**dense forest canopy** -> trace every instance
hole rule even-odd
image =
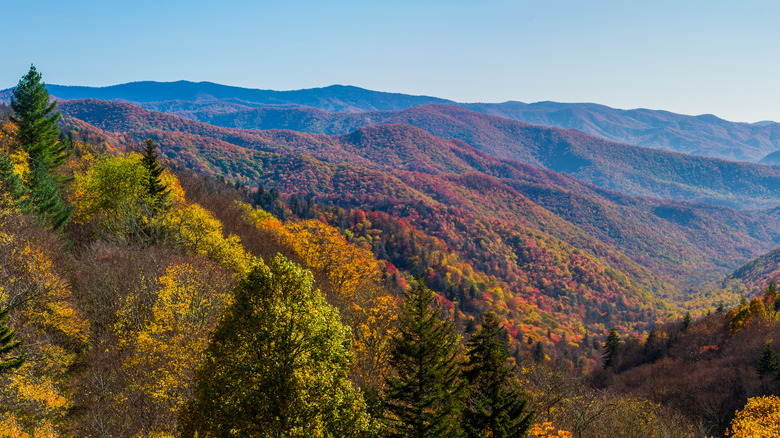
[[[780,307],[773,262],[780,224],[770,213],[748,213],[711,205],[634,197],[583,183],[571,177],[489,154],[463,140],[446,140],[403,123],[366,127],[336,137],[289,131],[230,130],[104,101],[53,102],[34,66],[14,90],[11,105],[0,112],[0,437],[261,436],[672,437],[716,435],[745,436],[765,428],[759,413],[776,408],[778,359],[773,345]],[[749,259],[769,253],[735,271]]]

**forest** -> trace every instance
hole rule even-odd
[[[747,265],[707,292],[682,296],[681,290],[697,276],[697,266],[669,259],[682,239],[735,251],[705,260],[704,251],[691,253],[713,266],[744,256],[753,241],[776,230],[729,211],[680,203],[631,206],[638,201],[593,187],[568,196],[572,179],[489,157],[459,141],[445,141],[403,124],[364,129],[335,139],[281,131],[262,134],[211,127],[221,139],[162,129],[124,134],[61,115],[34,66],[15,88],[9,105],[0,111],[0,437],[623,437],[776,436],[780,431],[780,361],[772,342],[780,327],[780,294],[774,279],[772,253]],[[646,229],[639,238],[613,232],[628,212]],[[653,229],[648,211],[675,224],[676,243]],[[140,120],[108,111],[117,106],[106,105],[106,119],[127,127]],[[688,230],[691,222],[706,222],[714,229],[705,237]],[[399,155],[383,155],[393,173],[374,164],[387,149]],[[667,245],[661,252],[641,244],[649,238]],[[736,222],[751,230],[740,234],[722,224]],[[189,122],[155,115],[173,127]],[[228,140],[256,143],[246,150]],[[569,219],[561,216],[568,198]]]

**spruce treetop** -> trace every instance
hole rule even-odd
[[[55,111],[57,102],[50,102],[50,97],[41,75],[33,65],[29,71],[19,82],[13,92],[11,99],[11,106],[14,112],[10,119],[17,127],[17,135],[20,143],[30,155],[32,161],[41,160],[49,169],[59,166],[67,156],[65,144],[59,141],[60,130],[56,123],[60,117],[60,111]]]

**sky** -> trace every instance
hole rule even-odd
[[[102,86],[145,80],[165,81],[190,80],[261,89],[288,90],[343,84],[381,91],[434,96],[462,102],[544,101],[593,102],[624,109],[639,108],[661,109],[686,114],[713,114],[731,121],[751,122],[780,119],[780,2],[747,0],[481,0],[362,0],[256,1],[146,0],[120,1],[93,0],[0,0],[5,38],[0,63],[0,90],[13,87],[33,63],[48,84]]]

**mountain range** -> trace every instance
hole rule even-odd
[[[565,103],[549,102],[527,103],[512,101],[500,103],[460,103],[441,98],[372,91],[356,87],[336,85],[320,88],[290,91],[261,90],[227,86],[206,82],[181,81],[168,83],[146,81],[103,87],[47,85],[51,94],[61,99],[90,98],[131,102],[148,109],[164,112],[211,123],[219,123],[221,115],[250,111],[249,115],[238,114],[226,119],[225,123],[239,124],[243,128],[261,128],[250,110],[260,107],[309,107],[332,113],[357,113],[375,111],[398,111],[421,105],[436,104],[455,105],[473,111],[538,125],[578,130],[590,135],[611,141],[682,153],[730,160],[778,164],[778,157],[770,155],[780,149],[780,125],[774,122],[766,121],[751,124],[726,121],[712,115],[689,116],[665,111],[645,109],[622,110],[590,103]],[[0,101],[9,99],[9,90],[0,93]]]
[[[49,86],[63,114],[62,125],[71,137],[120,149],[153,137],[170,164],[223,178],[240,186],[274,188],[289,204],[277,212],[328,221],[371,246],[376,256],[414,275],[425,275],[435,290],[465,311],[494,310],[525,332],[549,328],[554,336],[574,335],[580,322],[593,333],[615,324],[638,332],[671,315],[714,305],[718,300],[735,301],[734,290],[752,294],[761,284],[754,279],[723,279],[732,271],[780,245],[780,219],[773,208],[780,204],[780,168],[668,151],[606,140],[579,130],[528,124],[514,118],[530,117],[530,108],[542,111],[548,119],[568,109],[577,114],[618,111],[590,104],[577,111],[566,104],[462,104],[429,97],[382,93],[342,86],[292,92],[276,92],[180,82],[176,83],[135,83],[101,89]],[[678,128],[690,138],[700,134],[696,124],[678,122],[688,116],[638,111],[624,117],[677,118]],[[751,126],[700,116],[701,123],[724,124],[721,139],[736,126],[771,129],[772,123]],[[358,227],[339,218],[345,214],[357,217],[371,211],[371,220]],[[476,296],[468,290],[476,284],[489,294]],[[617,124],[620,117],[605,115],[598,119]],[[328,208],[342,209],[350,213],[328,213]],[[71,99],[89,94],[101,98]]]
[[[623,254],[642,268],[675,284],[671,289],[713,281],[746,260],[764,253],[780,243],[780,226],[774,217],[700,202],[664,200],[659,197],[634,196],[580,181],[571,176],[481,151],[494,138],[522,138],[514,144],[526,147],[513,154],[556,157],[550,146],[600,143],[609,153],[593,147],[591,155],[601,160],[620,158],[619,149],[634,151],[633,162],[644,160],[646,179],[660,179],[654,172],[690,174],[688,186],[704,194],[714,184],[727,189],[733,198],[757,192],[756,184],[768,191],[780,181],[776,170],[764,166],[688,156],[602,141],[577,132],[532,126],[449,106],[429,105],[402,111],[376,113],[386,116],[383,121],[398,122],[401,113],[404,121],[425,121],[430,126],[444,126],[445,115],[449,115],[450,125],[469,127],[475,134],[465,140],[441,138],[410,124],[392,123],[359,127],[345,134],[315,134],[284,129],[246,130],[220,127],[143,109],[127,103],[93,100],[62,101],[60,108],[67,118],[86,122],[100,131],[139,140],[152,136],[162,145],[162,152],[173,161],[245,184],[279,188],[287,193],[313,193],[333,197],[361,191],[397,200],[432,202],[463,209],[481,217],[491,217],[543,231],[594,254],[603,256],[616,249],[618,254],[611,263],[627,268]],[[481,182],[504,193],[504,203],[480,194],[478,187],[462,188],[463,179],[454,175],[481,175]],[[358,170],[365,173],[365,187],[342,185],[351,180],[342,175]],[[308,109],[274,109],[279,115],[327,114]],[[647,157],[661,156],[677,168],[659,168]],[[283,164],[281,157],[304,155],[315,160]],[[730,174],[745,176],[740,185],[733,185]],[[611,168],[628,167],[629,162],[607,162]],[[492,121],[493,125],[478,124],[465,116]],[[550,137],[558,135],[559,142],[550,142]],[[343,114],[334,116],[341,121],[348,117]],[[505,123],[510,129],[495,130]],[[491,130],[501,132],[503,136],[492,135]],[[291,120],[280,116],[271,120]],[[535,135],[517,136],[528,131]],[[473,141],[478,135],[487,140]],[[558,162],[572,164],[561,157]]]

